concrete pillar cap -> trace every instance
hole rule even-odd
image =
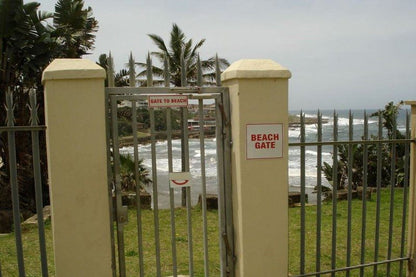
[[[233,63],[222,73],[221,78],[222,81],[225,81],[233,79],[260,79],[264,78],[281,79],[287,79],[291,78],[291,72],[286,68],[282,66],[274,61],[270,59],[243,59]]]
[[[44,71],[42,77],[42,82],[44,85],[45,81],[53,80],[57,80],[80,79],[105,79],[106,75],[104,69],[92,61],[85,59],[55,59]]]

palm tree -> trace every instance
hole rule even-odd
[[[16,118],[15,125],[26,125],[29,121],[29,115],[26,105],[30,88],[41,88],[40,77],[44,68],[49,64],[56,50],[56,44],[51,34],[53,29],[47,22],[47,18],[51,18],[52,14],[38,11],[39,3],[33,2],[23,4],[23,1],[3,0],[0,4],[0,118],[5,119],[6,110],[4,106],[6,92],[9,88],[13,93],[13,101],[15,105],[14,114]],[[15,136],[17,148],[17,161],[21,207],[26,210],[34,210],[34,198],[33,175],[31,168],[31,160],[30,137],[25,133],[17,132]],[[10,209],[10,191],[9,174],[7,170],[9,159],[8,154],[7,133],[3,132],[0,136],[0,157],[2,164],[0,168],[0,209]],[[42,96],[41,92],[38,96],[38,103],[40,104],[39,117],[43,121]],[[40,160],[45,161],[46,151],[42,151]],[[45,149],[43,139],[40,146]],[[46,175],[46,170],[41,171]],[[44,170],[46,164],[42,164]],[[45,175],[43,180],[47,180]]]
[[[157,59],[163,65],[166,58],[169,67],[170,81],[173,86],[186,86],[181,82],[182,58],[186,73],[187,84],[195,85],[197,81],[198,51],[203,46],[205,39],[200,40],[194,45],[192,39],[187,40],[185,35],[177,24],[173,24],[170,36],[169,48],[161,37],[155,34],[150,34],[148,35],[159,49],[159,51],[151,52],[151,55]],[[202,60],[201,62],[203,73],[204,83],[211,85],[215,84],[215,68],[216,58],[212,57],[207,60]],[[151,65],[153,75],[162,79],[164,78],[164,71],[162,68]],[[136,63],[145,69],[137,75],[140,77],[146,77],[147,73],[147,63]],[[220,69],[223,69],[230,65],[226,59],[218,58]],[[154,83],[158,83],[157,79]]]
[[[56,29],[56,34],[60,41],[62,56],[70,58],[78,58],[88,53],[89,50],[93,49],[95,41],[95,35],[94,33],[98,31],[98,22],[92,15],[92,8],[90,7],[84,9],[84,0],[58,0],[55,6],[55,11],[53,20],[53,24]]]

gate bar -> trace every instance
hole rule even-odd
[[[111,109],[111,99],[106,93],[105,102],[105,109],[106,107],[105,114],[106,131],[107,161],[107,179],[109,208],[110,228],[111,254],[111,260],[112,276],[116,277],[116,259],[115,246],[114,225],[114,215],[113,190],[113,172],[111,164],[112,155],[111,150],[112,145],[110,141],[111,141],[111,133],[110,120],[112,116],[110,111]]]
[[[366,235],[367,212],[367,189],[368,175],[367,177],[368,171],[368,145],[363,143],[363,180],[362,203],[362,213],[361,248],[361,255],[360,260],[361,264],[365,264],[365,255]],[[364,121],[363,140],[368,140],[368,116],[365,110],[364,112]],[[360,270],[360,276],[363,277],[364,275],[364,266]]]
[[[316,229],[317,227],[316,234],[316,272],[319,272],[321,269],[321,237],[322,213],[321,215],[322,209],[322,179],[321,181],[322,173],[322,145],[317,145],[317,190],[318,188],[317,195],[317,218]],[[322,114],[318,109],[317,119],[318,117],[317,134],[317,141],[320,142],[322,141]],[[318,274],[317,277],[321,277]]]
[[[404,255],[405,247],[405,243],[406,235],[405,237],[406,225],[406,219],[407,209],[408,190],[409,184],[409,175],[410,153],[410,144],[406,144],[408,145],[405,145],[405,155],[404,176],[403,199],[402,224],[401,235],[401,239],[400,254],[402,258]],[[410,121],[408,112],[406,110],[406,131],[405,135],[406,139],[410,138]],[[400,261],[399,276],[402,276],[403,272],[403,261]]]
[[[223,124],[221,115],[218,111],[216,114],[216,134],[217,156],[218,164],[217,168],[218,174],[218,202],[219,210],[218,208],[219,231],[220,269],[221,277],[227,276],[227,254],[225,242],[225,236],[227,236],[225,225],[226,220],[225,215],[224,186],[224,164],[223,157],[218,156],[218,153],[224,153],[223,136]],[[219,104],[217,100],[215,100],[215,104],[217,108],[217,112],[219,109]]]
[[[140,195],[141,189],[141,184],[139,172],[139,160],[138,147],[137,124],[137,112],[136,101],[132,101],[132,130],[133,134],[134,166],[134,174],[136,186],[136,211],[137,225],[138,243],[138,247],[139,267],[140,277],[144,277],[144,267],[143,246],[143,237],[142,226],[141,203],[141,199]]]
[[[199,108],[198,106],[199,112],[199,122],[200,128],[199,132],[200,142],[200,157],[201,167],[202,189],[202,204],[201,202],[202,207],[203,225],[203,236],[204,258],[204,267],[205,277],[209,277],[209,266],[208,245],[207,214],[206,191],[206,181],[205,158],[205,147],[204,120],[204,116],[203,99],[199,99],[198,102]],[[197,59],[198,68],[197,85],[202,87],[202,68],[200,58],[198,54],[198,61]]]
[[[331,269],[334,270],[336,269],[336,249],[337,243],[336,241],[337,237],[336,233],[337,227],[337,202],[338,180],[338,148],[334,143],[333,148],[333,173],[332,180],[333,184],[332,197],[332,242],[331,265]],[[333,140],[336,141],[338,140],[338,115],[334,110],[334,117],[333,115],[334,120],[333,125]],[[335,277],[335,271],[330,276]]]
[[[389,233],[388,244],[387,259],[391,259],[392,253],[393,220],[394,212],[394,193],[395,181],[396,159],[396,144],[392,142],[391,147],[391,169],[390,192],[390,203],[389,226]],[[392,139],[396,139],[397,118],[394,118],[393,123],[393,130]],[[391,267],[390,263],[388,264],[387,265],[387,277],[389,277],[391,272]],[[402,201],[406,201],[405,199]]]
[[[300,179],[301,185],[300,189],[301,191],[301,202],[300,221],[301,219],[300,225],[301,229],[300,240],[300,273],[303,274],[305,273],[305,228],[306,224],[305,197],[305,146],[301,146],[300,149],[301,169],[300,167],[301,173]],[[304,118],[304,114],[301,110],[300,119],[301,126],[300,135],[300,139],[301,143],[305,143],[305,129]]]
[[[40,251],[41,263],[42,277],[48,277],[47,255],[46,251],[45,234],[44,224],[43,217],[43,206],[42,187],[41,174],[40,163],[39,140],[39,131],[34,130],[31,132],[32,142],[32,150],[33,166],[35,187],[36,209],[37,214],[38,232],[39,243]],[[35,91],[31,90],[29,94],[30,100],[31,124],[33,126],[37,126],[38,122],[36,95]]]
[[[156,257],[156,268],[157,276],[160,277],[161,273],[160,250],[159,226],[159,216],[158,211],[159,213],[158,202],[158,187],[157,174],[156,151],[156,140],[154,132],[155,130],[155,122],[154,109],[150,107],[149,111],[150,115],[151,139],[152,172],[153,186],[153,202],[154,224],[154,230]]]
[[[381,185],[382,173],[381,169],[382,165],[381,156],[381,142],[377,142],[377,177],[376,210],[376,216],[375,233],[375,237],[374,244],[375,242],[374,258],[374,262],[378,261],[379,251],[379,247],[380,225],[381,191]],[[378,121],[378,139],[382,141],[382,121],[381,112],[379,112]],[[378,268],[376,263],[374,266],[373,273],[373,277],[377,277],[377,274]]]
[[[13,218],[17,256],[19,275],[21,277],[25,277],[25,271],[23,255],[22,237],[21,228],[20,213],[19,194],[17,178],[17,169],[16,152],[15,131],[11,129],[6,133],[8,134],[9,152],[9,166],[12,200],[13,214]],[[9,88],[6,94],[7,126],[10,127],[14,126],[14,114],[13,94]]]
[[[351,240],[352,218],[352,178],[353,156],[353,145],[351,144],[349,145],[348,146],[348,164],[349,162],[348,171],[348,193],[347,197],[348,201],[347,214],[347,240],[346,267],[349,267],[351,264]],[[349,140],[353,140],[353,115],[350,109],[349,114]],[[347,270],[346,275],[346,277],[350,277],[350,272],[351,271]]]
[[[175,213],[174,190],[173,188],[169,187],[170,210],[171,232],[171,236],[172,258],[172,263],[173,277],[177,277],[177,261],[176,238],[176,232]],[[166,116],[167,126],[167,135],[168,157],[168,166],[169,172],[173,172],[173,168],[172,147],[172,135],[171,112],[171,108],[167,108]]]
[[[116,214],[116,223],[117,233],[118,249],[119,271],[120,277],[125,277],[126,275],[125,261],[124,248],[124,221],[121,217],[122,203],[121,189],[120,172],[120,165],[119,148],[118,133],[117,110],[117,101],[111,99],[112,126],[113,144],[114,171],[115,183]]]

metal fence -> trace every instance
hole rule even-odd
[[[305,114],[301,112],[299,125],[300,135],[289,143],[290,150],[299,151],[300,165],[300,209],[290,209],[290,242],[296,242],[296,245],[290,245],[290,270],[292,276],[405,276],[406,272],[404,266],[409,259],[406,250],[408,194],[409,180],[409,151],[411,143],[408,114],[404,115],[401,125],[404,135],[397,131],[397,120],[393,120],[389,130],[385,129],[386,124],[381,112],[369,123],[369,116],[365,111],[359,119],[355,119],[351,111],[344,119],[348,123],[339,126],[339,115],[335,111],[331,117],[323,120],[322,113],[318,112],[311,128],[305,124]],[[308,171],[308,166],[316,172],[312,179]],[[354,128],[356,121],[360,121],[358,133]],[[308,128],[314,132],[308,136],[305,131]],[[308,186],[315,186],[313,194],[309,190]],[[311,207],[307,202],[307,195],[309,202],[316,201]],[[316,196],[316,200],[311,200],[311,196]]]
[[[135,74],[130,74],[129,87],[121,88],[110,87],[106,89],[108,104],[108,125],[109,187],[110,205],[115,210],[116,234],[113,238],[113,261],[114,275],[125,276],[132,274],[142,276],[160,276],[184,274],[191,276],[234,276],[233,257],[232,215],[231,206],[231,185],[229,172],[230,158],[229,102],[227,89],[219,86],[219,68],[217,62],[217,87],[202,87],[202,70],[199,62],[198,76],[194,87],[186,87],[187,80],[182,73],[182,87],[170,87],[169,70],[166,62],[163,87],[153,87],[152,70],[148,70],[147,78],[144,82],[148,87],[135,87]],[[126,262],[126,247],[131,248],[126,241],[127,207],[123,206],[120,156],[124,153],[120,146],[120,109],[121,105],[131,116],[128,124],[131,128],[131,140],[129,144],[133,149],[129,154],[134,163],[135,197],[135,222],[129,224],[135,224],[137,260],[131,265],[131,258]],[[137,111],[140,107],[149,117],[148,121],[150,134],[148,141],[150,148],[146,158],[150,161],[151,185],[146,188],[152,195],[153,234],[149,237],[144,230],[143,214],[147,212],[142,209],[140,194],[140,190],[146,186],[140,176],[139,162],[144,156],[139,147]],[[218,197],[218,221],[214,226],[208,222],[207,195],[206,151],[208,130],[205,113],[209,111],[212,106],[215,126],[212,139],[215,145],[217,167],[216,182]],[[189,106],[180,108],[168,107],[157,108],[148,106],[149,97],[160,96],[184,96],[195,105],[198,124],[191,126],[195,131],[191,131],[188,123],[189,113]],[[162,170],[158,163],[162,160],[167,160],[167,172],[190,172],[194,166],[200,168],[200,175],[193,176],[194,186],[180,189],[169,188],[169,181],[166,176],[159,174]],[[190,149],[191,134],[195,136],[192,142],[198,144],[199,160],[197,165],[191,164]],[[200,185],[200,209],[193,207],[192,193]],[[161,189],[166,189],[168,207],[161,207]],[[165,214],[162,208],[169,211],[168,222],[161,222],[161,213]],[[113,85],[111,63],[110,59],[109,78],[109,86]],[[130,73],[134,72],[134,61],[130,60]],[[153,68],[149,57],[146,68]],[[186,247],[187,251],[178,252],[180,247]],[[165,122],[164,126],[158,126],[158,120]],[[178,221],[183,223],[187,228],[180,228]],[[180,150],[174,151],[174,141]],[[195,230],[199,230],[203,235],[195,234]],[[161,140],[167,143],[160,148]],[[195,218],[202,220],[195,223]],[[182,256],[188,257],[186,262]],[[216,238],[212,239],[213,231]]]
[[[13,102],[13,93],[9,90],[6,94],[6,99],[5,108],[7,112],[6,126],[0,126],[0,135],[7,132],[7,144],[5,149],[8,149],[8,159],[1,161],[6,170],[8,166],[8,176],[2,176],[8,179],[11,189],[11,193],[13,216],[13,228],[16,246],[17,268],[13,268],[13,272],[11,273],[10,265],[3,265],[3,270],[0,264],[0,276],[9,276],[9,273],[16,277],[17,271],[19,276],[26,276],[21,223],[21,213],[19,201],[19,178],[18,173],[21,166],[18,162],[17,154],[18,145],[16,145],[16,135],[19,133],[31,136],[32,166],[36,199],[36,209],[37,215],[40,262],[41,272],[41,276],[48,276],[48,266],[45,239],[45,229],[43,219],[42,179],[40,159],[39,134],[45,131],[46,127],[39,125],[38,114],[38,106],[36,102],[36,93],[33,91],[30,92],[29,97],[30,125],[26,126],[15,126],[15,106]],[[35,273],[29,272],[29,275]]]

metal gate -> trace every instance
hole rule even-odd
[[[150,88],[106,88],[108,108],[108,152],[109,194],[112,219],[111,226],[116,231],[113,235],[113,276],[176,276],[182,274],[193,276],[234,276],[230,168],[230,143],[229,102],[228,89],[223,87],[206,87],[185,88],[154,87]],[[218,210],[210,210],[207,206],[208,193],[216,194],[218,198]],[[144,209],[144,198],[139,195],[145,191],[151,195],[151,209]],[[133,187],[134,193],[129,194],[133,200],[135,208],[127,208],[125,201],[129,198],[126,192]],[[180,187],[189,180],[190,186]],[[215,196],[208,199],[215,202]],[[199,203],[195,203],[199,195]]]

